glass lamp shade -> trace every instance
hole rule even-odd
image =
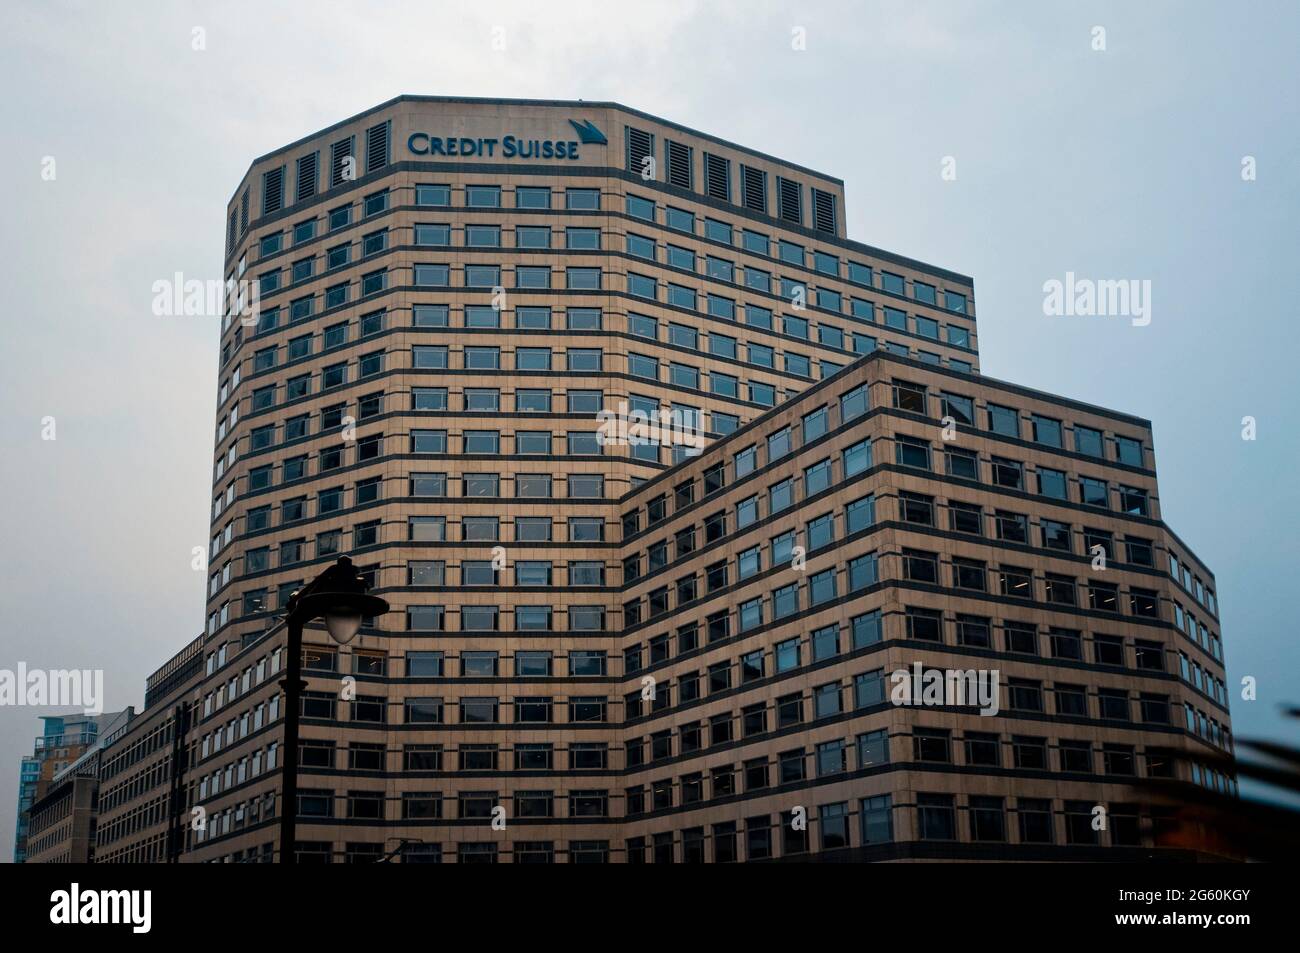
[[[327,630],[336,643],[340,645],[347,645],[356,637],[362,622],[362,615],[356,610],[341,606],[336,608],[330,608],[325,613],[325,621]]]

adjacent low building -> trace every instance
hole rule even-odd
[[[98,822],[96,833],[96,863],[163,863],[179,861],[189,806],[185,784],[191,741],[188,734],[194,698],[203,679],[202,637],[195,639],[146,679],[145,706],[141,714],[116,735],[101,754],[99,762]]]

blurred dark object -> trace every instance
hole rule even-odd
[[[1300,810],[1282,803],[1273,803],[1220,793],[1185,780],[1147,779],[1137,785],[1151,800],[1152,834],[1156,846],[1196,851],[1210,859],[1258,861],[1293,861],[1300,853]],[[1300,748],[1271,741],[1238,739],[1236,745],[1239,755],[1242,749],[1265,760],[1195,753],[1195,761],[1232,777],[1253,779],[1265,788],[1273,801],[1300,801]],[[1300,719],[1300,708],[1286,708],[1287,717]],[[1180,752],[1173,756],[1190,759],[1191,752]]]

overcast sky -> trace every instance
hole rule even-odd
[[[7,325],[0,346],[0,667],[103,668],[108,708],[142,704],[144,677],[202,630],[205,575],[190,568],[191,549],[207,542],[218,330],[215,320],[153,317],[151,283],[174,274],[221,279],[224,205],[253,158],[401,93],[616,101],[843,178],[850,237],[974,276],[984,373],[1152,419],[1165,520],[1217,573],[1230,691],[1248,674],[1259,679],[1258,701],[1233,701],[1237,736],[1285,736],[1277,705],[1300,700],[1300,643],[1284,613],[1296,585],[1297,144],[1297,6],[1289,3],[683,3],[221,3],[5,3],[0,14],[0,112],[5,133],[0,165],[7,216],[0,234]],[[1151,325],[1121,319],[1044,317],[1042,284],[1071,271],[1082,277],[1151,280]],[[18,764],[38,730],[37,709],[0,707],[0,859],[10,858]],[[1257,440],[1241,440],[1241,419],[1258,418]],[[44,417],[55,417],[56,440],[41,440]],[[1242,180],[1245,156],[1255,158],[1256,179]],[[955,181],[940,176],[945,156],[955,160]],[[805,30],[806,49],[791,48],[794,28]]]

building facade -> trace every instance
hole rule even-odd
[[[141,714],[107,740],[99,757],[95,861],[99,863],[162,863],[179,861],[184,845],[184,830],[192,822],[185,784],[192,745],[187,733],[203,688],[203,636],[198,636],[146,679],[145,706]]]
[[[847,239],[841,181],[614,104],[401,97],[254,161],[227,208],[226,273],[236,289],[223,322],[214,457],[208,620],[204,635],[156,675],[156,700],[103,759],[116,772],[99,831],[101,859],[276,860],[283,608],[290,593],[346,552],[392,609],[343,650],[308,628],[298,804],[301,861],[530,862],[954,858],[1129,858],[1155,849],[1128,785],[1136,778],[1174,775],[1228,789],[1234,782],[1202,764],[1232,747],[1213,577],[1162,521],[1149,422],[982,377],[971,279]],[[897,705],[893,672],[968,671],[996,689],[995,714],[949,696]]]
[[[101,739],[102,733],[128,715],[129,710],[95,715],[79,714],[42,717],[42,733],[35,738],[32,756],[23,758],[20,769],[20,786],[15,833],[14,863],[24,863],[30,858],[27,843],[32,807],[48,793],[57,776],[79,759]]]
[[[19,790],[17,802],[15,828],[15,840],[13,858],[14,863],[24,863],[27,856],[26,842],[29,824],[29,811],[36,798],[41,768],[40,762],[34,757],[23,757],[20,764]]]
[[[97,781],[93,773],[72,775],[54,783],[44,796],[33,805],[30,814],[27,863],[89,863],[93,860],[94,829],[96,814],[95,792]]]
[[[79,758],[56,773],[40,799],[31,806],[26,863],[89,863],[94,861],[98,815],[99,756],[103,748],[114,741],[135,716],[134,707],[97,719],[97,738]]]

